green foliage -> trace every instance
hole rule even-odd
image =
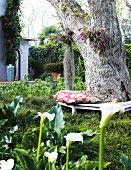
[[[85,80],[85,75],[84,62],[82,59],[82,58],[79,57],[78,59],[78,63],[76,71],[76,74],[79,78],[80,76],[83,81]]]
[[[0,107],[2,108],[0,111],[2,113],[4,108],[5,102],[7,107],[7,103],[14,98],[15,94],[21,95],[20,93],[24,94],[24,99],[21,105],[17,112],[17,118],[12,115],[15,119],[10,119],[10,113],[6,118],[4,115],[0,118],[4,121],[0,121],[1,129],[0,137],[1,139],[8,134],[10,130],[17,124],[19,129],[13,134],[12,139],[12,143],[5,144],[1,143],[0,148],[0,159],[4,159],[15,158],[15,170],[23,170],[19,163],[19,159],[17,159],[13,152],[12,152],[14,148],[23,149],[28,153],[29,158],[34,160],[36,152],[38,136],[39,134],[39,121],[38,117],[34,119],[34,117],[38,111],[44,112],[50,110],[48,109],[55,105],[55,101],[52,96],[56,92],[55,89],[64,89],[63,78],[59,77],[55,87],[52,91],[52,86],[50,79],[44,84],[41,81],[37,80],[35,85],[29,85],[28,82],[16,82],[10,83],[5,86],[0,86],[1,95],[0,96]],[[58,168],[60,164],[64,165],[65,161],[65,155],[66,151],[65,144],[65,140],[64,136],[66,136],[68,132],[83,132],[84,144],[79,143],[75,143],[75,145],[72,145],[70,149],[70,167],[73,167],[74,163],[78,161],[82,156],[87,155],[89,160],[98,160],[98,151],[99,135],[93,135],[91,131],[86,129],[91,129],[95,132],[98,131],[100,118],[99,112],[95,112],[84,110],[78,110],[78,114],[74,116],[71,115],[71,110],[63,106],[61,107],[64,112],[64,117],[65,125],[61,132],[60,137],[57,137],[57,133],[51,129],[48,132],[50,125],[47,119],[43,128],[43,134],[41,146],[41,152],[40,159],[39,170],[44,169],[47,164],[47,159],[43,156],[45,151],[49,151],[49,147],[50,149],[54,143],[57,147],[58,153],[61,159],[58,158],[56,166],[56,170],[60,170],[64,167]],[[122,164],[119,162],[121,153],[126,153],[130,158],[130,134],[131,130],[130,125],[130,112],[126,112],[128,113],[114,115],[112,119],[107,127],[105,137],[105,148],[104,161],[110,161],[111,163],[108,167],[104,168],[107,170],[112,169],[117,169],[122,170],[123,168]],[[47,85],[44,89],[48,90],[48,85],[51,89],[49,93],[46,92],[42,93],[42,89],[43,85]],[[5,119],[9,119],[4,123]],[[31,87],[31,91],[29,90]]]
[[[6,64],[15,64],[15,63],[17,59],[17,53],[19,50],[21,38],[20,32],[21,34],[22,26],[20,24],[20,18],[19,20],[20,14],[20,10],[21,0],[11,1],[13,0],[7,0],[7,6],[5,16],[3,16],[3,28],[5,33],[6,45],[6,55],[5,53],[6,60]]]
[[[54,92],[57,92],[62,89],[65,89],[64,78],[59,75],[58,75],[57,79],[54,84],[55,88],[54,86]]]
[[[17,125],[15,126],[9,131],[7,135],[2,138],[1,142],[8,143],[8,144],[13,142],[12,141],[13,134],[17,131],[18,127]]]
[[[80,77],[76,76],[75,78],[75,82],[74,85],[73,90],[86,90],[86,83],[82,81],[82,78],[84,77]]]
[[[91,161],[87,160],[88,157],[86,156],[88,155],[84,156],[81,158],[75,163],[73,168],[71,169],[74,170],[95,170],[98,166],[98,161]]]
[[[29,71],[31,67],[31,69],[35,70],[35,74],[32,79],[40,77],[42,74],[46,74],[42,76],[44,77],[47,74],[45,69],[45,65],[51,63],[56,63],[60,61],[63,61],[65,50],[65,44],[60,41],[56,41],[56,37],[60,34],[57,34],[61,31],[51,26],[45,28],[40,36],[41,40],[40,38],[41,42],[40,47],[30,47],[29,67]],[[78,61],[78,57],[81,56],[81,55],[78,49],[74,43],[73,42],[73,46],[75,61],[75,66],[77,69]],[[46,38],[47,42],[43,43],[44,38],[45,40]]]
[[[63,114],[61,108],[61,107],[62,106],[58,105],[54,107],[49,111],[50,114],[53,113],[55,114],[55,119],[54,117],[53,121],[51,121],[50,125],[51,123],[51,129],[55,131],[59,137],[61,132],[61,131],[64,127],[65,121],[63,119]]]
[[[37,170],[37,167],[35,162],[32,156],[32,158],[31,158],[26,150],[22,149],[17,149],[16,147],[14,151],[17,156],[20,166],[21,164],[22,170]]]
[[[130,170],[131,168],[131,159],[126,156],[126,155],[122,153],[120,161],[123,165],[124,166],[124,170]]]
[[[30,55],[31,57],[29,59],[29,67],[33,68],[35,70],[35,74],[34,78],[38,78],[41,74],[43,74],[45,70],[44,66],[47,64],[51,63],[55,63],[61,60],[60,58],[63,58],[64,54],[63,47],[61,43],[56,44],[56,43],[52,41],[47,41],[49,42],[45,44],[41,47],[30,47]]]
[[[59,169],[59,166],[62,165],[63,160],[62,159],[60,156],[61,156],[66,153],[65,150],[67,148],[62,145],[65,144],[65,141],[64,136],[68,133],[66,132],[63,133],[62,130],[64,127],[65,122],[63,118],[63,114],[60,105],[59,105],[52,107],[52,109],[48,112],[51,114],[55,114],[55,116],[54,120],[50,122],[47,118],[45,123],[44,121],[42,136],[41,150],[40,159],[37,163],[34,158],[35,158],[36,148],[36,141],[38,141],[38,136],[39,129],[33,129],[33,131],[30,133],[24,135],[23,138],[24,146],[29,150],[30,148],[30,152],[25,151],[27,150],[21,149],[15,149],[15,155],[16,153],[18,159],[17,162],[17,167],[19,167],[25,170],[30,170],[34,169],[35,170],[39,169],[40,170],[44,169],[48,169],[49,164],[47,161],[46,157],[44,156],[44,152],[47,151],[51,153],[57,151],[57,147],[58,149],[59,155],[58,162],[56,162],[57,169]],[[88,166],[89,168],[93,167],[95,168],[97,166],[95,162],[91,161],[87,161],[87,157],[86,155],[86,160],[84,157],[79,160],[78,161],[76,164],[74,162],[70,162],[70,169],[74,170],[79,168],[83,168],[83,170]],[[83,136],[84,135],[87,137],[93,138],[96,133],[91,131],[86,131],[88,132],[83,132]],[[55,162],[54,162],[50,164],[50,170],[53,170],[55,165]],[[36,135],[35,136],[33,132],[35,132]],[[79,155],[78,153],[80,152],[77,152],[78,156]],[[94,163],[94,167],[93,165],[93,162]],[[37,116],[34,117],[37,118]]]
[[[19,107],[21,107],[19,105],[20,101],[21,103],[23,99],[21,96],[16,96],[18,97],[15,97],[14,101],[9,105],[6,106],[5,104],[4,106],[1,110],[1,112],[0,119],[7,118],[9,119],[13,117],[16,117],[16,113]]]
[[[52,34],[57,34],[59,31],[57,27],[52,25],[50,26],[49,26],[43,29],[41,34],[40,34],[38,38],[39,38],[40,42],[40,45],[43,45],[44,44],[44,40],[47,38],[48,40],[48,36]]]
[[[45,65],[45,70],[49,72],[54,72],[52,71],[59,72],[63,72],[63,62],[59,62],[55,63],[50,63]]]
[[[54,84],[54,89],[53,90],[54,92],[58,92],[60,90],[64,90],[65,89],[64,78],[62,77],[60,77],[60,74]],[[74,85],[73,90],[86,90],[86,86],[85,82],[83,82],[81,77],[75,76],[75,81]]]
[[[36,156],[36,152],[37,148],[36,144],[38,140],[38,136],[39,130],[38,128],[31,130],[35,133],[26,133],[24,134],[22,142],[24,143],[20,146],[26,147],[28,150],[17,148],[12,147],[9,144],[14,143],[13,138],[13,134],[17,131],[18,127],[17,125],[10,130],[8,135],[7,135],[3,137],[1,142],[6,143],[8,144],[8,151],[6,147],[6,152],[9,152],[9,148],[11,151],[12,156],[16,157],[15,169],[24,170],[39,170],[46,169],[53,170],[55,167],[55,162],[51,162],[49,165],[48,159],[44,156],[45,151],[52,152],[53,152],[57,151],[57,147],[60,155],[66,154],[65,153],[65,149],[67,148],[62,145],[65,144],[65,140],[64,136],[67,135],[67,131],[63,131],[65,122],[63,118],[64,118],[60,105],[57,105],[52,108],[49,112],[49,114],[55,114],[55,116],[54,120],[50,122],[47,118],[45,122],[44,122],[42,135],[41,152],[40,159],[41,160],[37,161]],[[85,158],[80,158],[82,159],[77,162],[77,165],[72,165],[75,163],[71,163],[70,166],[72,170],[77,168],[78,166],[82,167],[82,163],[81,165],[78,164],[83,162],[83,165],[87,166],[87,162],[84,162]],[[63,156],[61,158],[59,155],[59,159],[56,166],[58,170],[60,165],[62,166],[63,158]],[[88,132],[83,132],[84,135],[88,135],[88,133],[90,137],[96,133]],[[11,104],[12,108],[15,106],[18,108],[18,106],[14,104],[15,105]],[[17,97],[18,103],[20,102],[19,97]],[[2,154],[3,153],[2,149],[3,145],[0,149]],[[34,119],[38,119],[38,116],[35,116]],[[37,134],[38,135],[33,135],[33,134]],[[35,132],[37,131],[38,133]],[[74,166],[75,168],[72,167]]]
[[[8,97],[12,97],[11,98],[16,96],[21,95],[24,97],[36,96],[40,96],[44,95],[42,96],[50,95],[52,90],[52,86],[51,82],[50,82],[47,80],[46,79],[43,83],[40,79],[36,79],[34,83],[31,86],[28,81],[12,82],[5,86],[0,86],[0,88],[3,92],[2,93]]]
[[[5,104],[4,106],[1,110],[0,108],[1,112],[0,119],[3,119],[1,120],[0,121],[0,126],[2,126],[1,129],[2,135],[0,135],[0,138],[2,138],[0,144],[0,160],[2,156],[3,159],[3,154],[5,157],[5,155],[7,156],[11,154],[12,154],[13,144],[14,143],[15,146],[15,142],[14,141],[17,139],[13,139],[14,135],[14,133],[18,130],[18,126],[16,125],[17,121],[16,117],[16,113],[19,107],[19,103],[22,102],[22,98],[21,96],[17,96],[11,104],[7,106]],[[3,125],[5,125],[6,128],[5,129]],[[12,127],[11,127],[12,125],[14,126]],[[5,119],[6,118],[8,119]],[[15,127],[14,125],[15,124]]]
[[[23,98],[21,96],[17,96],[12,103],[8,106],[7,110],[10,110],[14,115],[16,118],[16,113],[18,108],[20,108],[20,107],[19,103],[22,102]]]
[[[0,127],[5,124],[8,120],[9,119],[4,119],[0,120]]]
[[[130,74],[131,76],[131,44],[125,44],[124,47],[125,45],[126,55],[126,64],[128,68]]]

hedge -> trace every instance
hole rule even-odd
[[[37,78],[45,72],[44,66],[47,64],[51,63],[55,63],[63,60],[64,56],[65,47],[61,44],[63,43],[57,43],[57,44],[50,41],[50,42],[45,45],[41,47],[33,47],[35,46],[30,47],[29,67],[35,70],[35,76],[32,78]],[[126,52],[127,66],[130,74],[131,76],[131,44],[126,44],[124,45],[125,47]],[[75,63],[77,69],[78,63],[78,58],[81,57],[80,53],[77,47],[73,44],[74,53],[75,57]]]

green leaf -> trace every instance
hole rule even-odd
[[[86,169],[91,170],[95,170],[98,166],[98,161],[90,161],[88,160],[85,162],[84,169],[82,170]]]
[[[25,133],[23,136],[22,143],[22,147],[25,149],[31,149],[32,147],[36,148],[38,144],[39,130],[39,128],[35,128],[31,130],[30,127]]]
[[[5,124],[6,121],[7,123],[8,119],[2,119],[4,120],[0,120],[0,127]]]
[[[38,165],[39,168],[37,169],[41,170],[45,170],[45,168],[48,163],[48,158],[44,156],[43,158],[39,160],[39,167]]]
[[[19,165],[15,165],[15,166],[14,170],[22,170],[21,166],[20,168]]]
[[[17,125],[13,127],[9,132],[9,134],[7,134],[7,135],[3,137],[1,142],[11,143],[12,141],[12,134],[13,134],[17,131],[18,127]]]
[[[12,136],[8,135],[7,135],[3,137],[1,142],[11,143],[12,141]]]
[[[37,170],[37,168],[36,163],[34,159],[30,157],[27,151],[23,149],[19,149],[15,148],[14,151],[17,156],[18,160],[19,160],[22,167],[22,170]]]
[[[54,113],[55,114],[55,118],[50,122],[51,128],[51,129],[55,131],[58,135],[59,136],[61,132],[61,129],[65,128],[64,127],[65,121],[63,119],[63,113],[60,105],[59,105],[52,107],[52,108],[49,112],[50,114]]]
[[[131,170],[131,159],[126,156],[126,155],[122,153],[120,161],[123,165],[124,166],[124,170]]]
[[[88,158],[87,155],[82,156],[75,164],[74,164],[72,169],[70,170],[86,170],[84,169],[91,170],[95,170],[98,166],[98,161],[90,161],[86,159]]]
[[[52,152],[57,152],[57,148],[58,147],[54,146],[52,147],[47,151],[51,153]]]
[[[91,140],[96,134],[99,134],[95,131],[94,133],[92,130],[88,130],[84,132],[80,132],[80,133],[83,137],[84,139],[83,143],[87,143],[86,142]]]
[[[81,135],[93,136],[99,133],[95,132],[97,131],[93,132],[92,130],[88,130],[84,132],[80,132]]]
[[[78,160],[77,164],[82,165],[83,165],[88,157],[86,156],[88,155],[84,155],[83,157]]]
[[[18,127],[17,125],[13,127],[9,132],[11,134],[12,134],[17,131]]]
[[[6,108],[11,111],[14,115],[16,118],[16,113],[18,108],[20,108],[19,103],[22,102],[23,98],[22,96],[19,96],[15,97],[14,101]]]
[[[88,159],[87,155],[82,156],[76,163],[74,163],[72,170],[82,170],[80,169],[84,168],[84,164],[85,164],[87,157]]]
[[[65,146],[61,146],[61,148],[60,146],[58,151],[61,153],[66,154],[66,147]]]

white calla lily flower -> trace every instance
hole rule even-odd
[[[46,152],[43,154],[47,157],[48,157],[49,162],[53,163],[57,158],[58,157],[58,153],[56,152],[50,152],[52,153],[48,152]]]
[[[0,160],[0,170],[12,170],[12,169],[14,166],[14,159],[8,159],[7,161],[3,160]]]
[[[104,104],[100,106],[101,111],[102,115],[101,121],[100,124],[100,128],[105,127],[108,123],[112,116],[117,112],[124,112],[124,110],[120,105],[116,104],[116,100],[114,100],[110,103]]]
[[[52,114],[47,113],[49,112],[43,112],[45,113],[38,112],[38,116],[42,117],[41,118],[42,123],[44,121],[46,117],[50,120],[48,121],[52,121],[54,119],[55,115],[54,113]]]
[[[77,141],[81,141],[83,144],[83,136],[79,133],[68,133],[66,137],[65,135],[66,141],[66,146],[68,147],[73,140],[73,142]]]

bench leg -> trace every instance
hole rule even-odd
[[[72,115],[76,115],[77,113],[77,112],[74,106],[72,108]]]

